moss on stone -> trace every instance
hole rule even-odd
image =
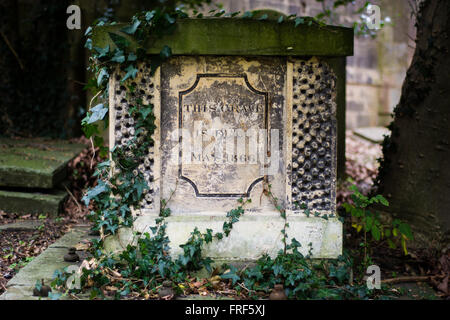
[[[27,214],[48,214],[51,216],[57,216],[61,209],[63,202],[67,195],[66,191],[56,191],[51,194],[22,192],[8,191],[0,190],[0,209],[8,213]]]
[[[52,188],[64,179],[66,175],[66,169],[67,163],[83,150],[87,146],[80,144],[73,144],[63,141],[56,141],[41,139],[22,139],[18,140],[2,138],[0,141],[0,186],[15,187],[46,188]]]
[[[265,20],[234,18],[204,18],[200,19],[181,19],[177,21],[175,30],[171,35],[166,35],[161,38],[149,37],[143,46],[148,54],[158,54],[165,44],[171,47],[173,55],[215,55],[266,56],[306,56],[310,55],[323,56],[348,56],[353,54],[353,29],[344,27],[326,26],[319,26],[314,23],[305,23],[295,27],[294,21],[279,22],[272,20]],[[94,47],[105,48],[108,44],[113,50],[116,46],[108,34],[114,33],[127,39],[130,43],[130,49],[135,50],[138,45],[134,39],[120,30],[124,27],[124,23],[115,25],[96,27],[93,32],[92,39]]]

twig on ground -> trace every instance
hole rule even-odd
[[[18,62],[21,69],[22,70],[24,70],[24,66],[15,50],[14,49],[6,36],[1,30],[0,33],[4,40],[7,45],[15,57]]]
[[[82,212],[81,206],[70,190],[67,188],[68,187],[64,185],[64,187],[71,197],[75,202],[77,205],[80,213],[81,212]]]
[[[388,284],[392,284],[406,282],[422,282],[431,281],[431,279],[433,279],[437,277],[438,276],[407,276],[403,277],[400,277],[387,279],[381,280],[381,283]]]

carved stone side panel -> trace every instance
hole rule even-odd
[[[153,142],[149,148],[147,156],[142,159],[137,169],[143,174],[149,188],[144,193],[144,198],[139,209],[134,212],[138,215],[142,212],[148,211],[153,212],[159,212],[160,202],[159,192],[160,188],[160,156],[159,152],[160,146],[160,104],[159,83],[160,75],[159,68],[153,76],[150,72],[150,65],[146,63],[139,63],[137,67],[139,71],[135,79],[121,82],[126,72],[118,70],[111,76],[110,83],[110,128],[110,147],[119,146],[130,152],[129,146],[135,133],[136,118],[130,115],[129,110],[139,102],[143,105],[152,105],[155,118],[155,122],[156,128],[152,136]],[[138,144],[147,133],[145,131],[138,134],[137,139]]]
[[[288,81],[292,81],[290,85],[290,117],[288,125],[292,140],[289,148],[292,154],[288,168],[288,184],[290,209],[294,212],[303,212],[300,205],[305,204],[312,214],[335,214],[336,204],[336,123],[336,77],[329,66],[313,57],[309,60],[294,60],[288,63]]]

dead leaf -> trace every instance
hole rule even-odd
[[[447,275],[437,287],[437,289],[438,289],[447,295],[449,294],[448,285],[449,279],[449,275]]]
[[[117,287],[111,286],[106,286],[105,289],[109,291],[116,291],[119,289]]]

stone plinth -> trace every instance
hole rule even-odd
[[[139,97],[144,104],[153,104],[157,128],[153,137],[155,142],[140,167],[150,187],[140,208],[135,208],[138,218],[133,228],[145,232],[158,215],[161,199],[170,199],[168,206],[172,211],[167,230],[174,256],[180,252],[179,245],[185,242],[195,227],[202,231],[209,228],[220,232],[228,211],[236,207],[238,198],[252,198],[252,203],[245,205],[246,211],[227,238],[209,245],[205,253],[214,258],[234,260],[252,260],[264,253],[275,254],[282,246],[281,238],[284,221],[265,191],[269,189],[282,207],[286,207],[289,239],[295,238],[302,244],[305,254],[311,242],[313,256],[319,258],[335,258],[342,252],[342,223],[336,218],[337,116],[345,107],[345,56],[353,54],[353,31],[347,28],[306,26],[295,27],[292,22],[261,21],[238,19],[183,19],[174,34],[152,42],[145,47],[150,59],[136,64],[139,72],[135,79],[129,80],[133,88],[132,98]],[[133,134],[133,120],[128,113],[131,104],[128,89],[121,81],[124,73],[119,70],[110,78],[110,145],[125,146]],[[98,27],[94,33],[93,40],[96,47],[114,46],[108,33],[116,33],[126,37],[136,47],[132,39],[119,31],[121,26]],[[170,45],[174,55],[151,76],[149,62],[152,54],[158,53],[164,45]],[[112,238],[105,243],[111,249],[118,249],[118,243]],[[121,240],[131,236],[131,230],[120,230]],[[301,205],[307,206],[310,211],[305,213]]]
[[[70,143],[66,141],[51,140],[42,138],[26,139],[14,139],[0,138],[0,187],[19,187],[49,189],[56,187],[66,176],[66,171],[67,163],[87,147],[86,145]]]

